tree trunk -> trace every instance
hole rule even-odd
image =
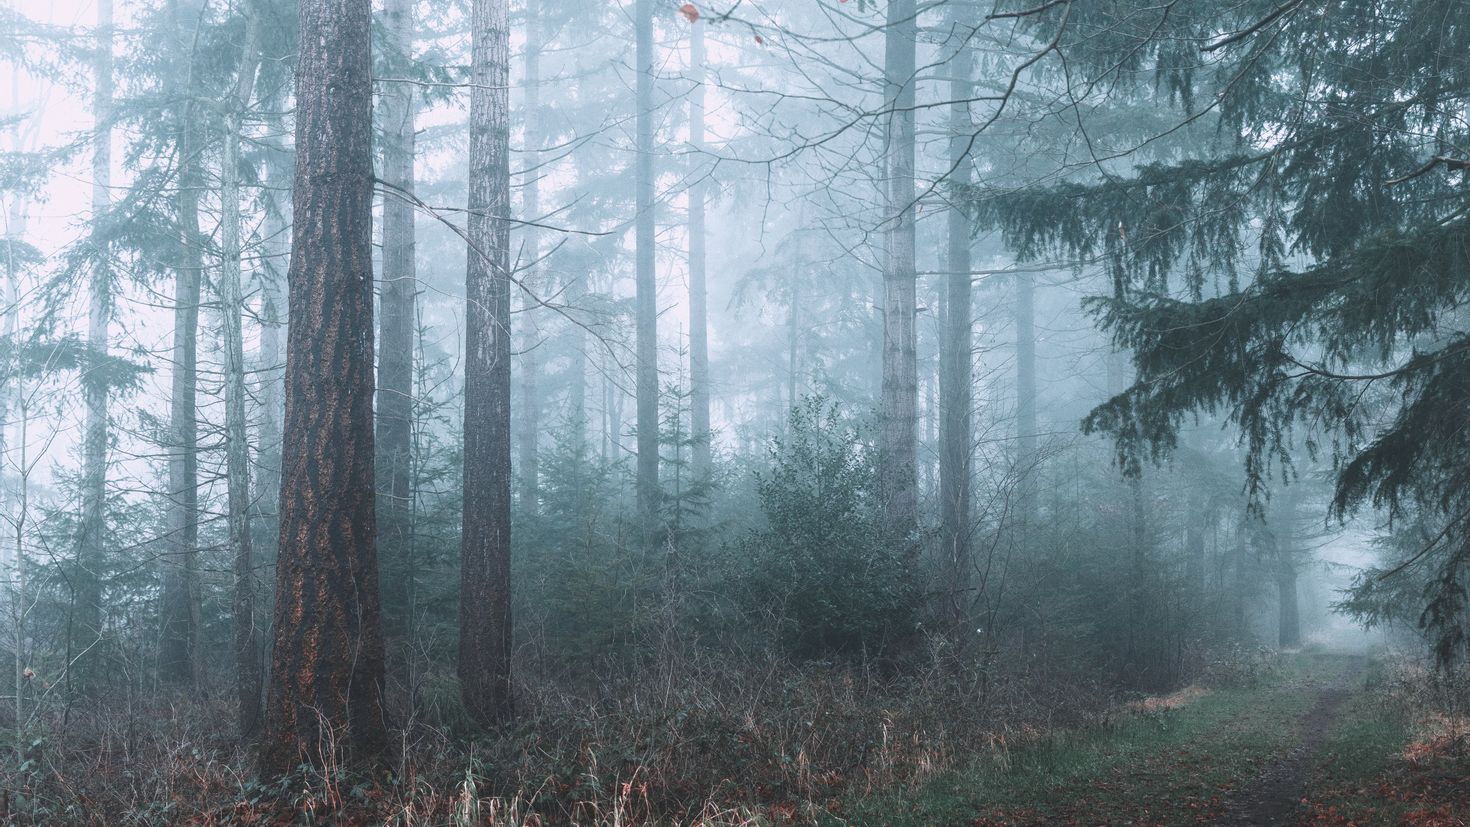
[[[102,587],[104,558],[109,385],[108,369],[112,289],[111,248],[106,236],[107,216],[111,202],[111,132],[110,123],[113,87],[113,0],[99,0],[96,35],[95,84],[92,109],[96,122],[93,138],[92,177],[93,248],[94,264],[91,274],[87,340],[88,366],[82,379],[85,412],[81,482],[81,518],[78,542],[72,653],[79,656],[103,637]],[[89,693],[97,677],[93,656],[73,663],[67,672],[76,671],[73,687]]]
[[[972,323],[971,256],[973,228],[968,211],[962,208],[959,198],[955,198],[947,215],[947,278],[945,326],[941,357],[940,388],[941,421],[940,458],[941,547],[949,586],[947,619],[956,632],[965,617],[960,598],[971,574],[970,518],[972,444],[971,427],[972,384]],[[974,128],[968,101],[973,95],[973,50],[969,44],[970,31],[961,22],[962,12],[954,12],[955,36],[963,38],[947,70],[950,76],[950,182],[956,190],[972,182],[972,161],[969,156],[970,133]]]
[[[521,410],[518,443],[518,457],[521,507],[529,514],[536,514],[539,498],[538,436],[541,403],[539,393],[539,331],[536,319],[537,308],[535,298],[531,293],[522,291],[523,344],[521,358],[522,378],[520,390]],[[540,44],[536,5],[527,8],[527,39],[524,52],[525,86],[525,150],[527,174],[523,196],[524,220],[534,222],[540,219],[539,170],[541,137],[539,132],[540,84]],[[522,281],[536,290],[540,282],[540,236],[535,227],[528,224],[523,227],[523,245],[528,266]]]
[[[636,482],[640,521],[645,543],[654,544],[658,519],[659,477],[657,330],[657,287],[655,267],[655,199],[653,161],[653,79],[655,70],[653,44],[653,0],[635,0],[636,52],[635,241],[636,413],[637,467]]]
[[[241,284],[241,230],[239,179],[239,144],[242,112],[250,105],[258,63],[259,18],[254,6],[246,9],[246,29],[233,103],[225,118],[221,172],[221,245],[223,257],[219,283],[219,296],[225,348],[225,427],[228,534],[234,551],[234,582],[232,606],[234,659],[236,668],[237,729],[242,740],[251,740],[259,733],[261,672],[255,615],[255,577],[250,520],[251,491],[246,406],[246,375],[241,317],[245,309]]]
[[[329,745],[336,745],[355,759],[378,755],[387,745],[382,698],[384,667],[377,578],[373,432],[373,286],[371,256],[372,187],[371,116],[371,15],[368,0],[304,0],[300,7],[300,50],[296,84],[296,157],[293,196],[293,253],[288,276],[290,321],[288,328],[283,457],[272,673],[263,764],[268,771],[285,772],[300,762],[330,761]]]
[[[460,607],[459,675],[465,708],[481,726],[503,722],[512,715],[510,573],[511,528],[510,395],[511,365],[509,221],[509,26],[506,0],[474,0],[472,16],[472,83],[470,122],[469,201],[465,375],[464,507]]]
[[[204,679],[203,654],[199,645],[201,601],[197,566],[198,496],[197,451],[197,337],[202,269],[198,204],[201,185],[192,94],[194,61],[192,31],[181,13],[175,21],[176,48],[186,55],[187,70],[180,82],[177,141],[179,162],[177,204],[178,226],[177,259],[174,265],[174,300],[167,472],[169,497],[166,518],[170,553],[163,580],[160,674],[165,681],[179,687],[200,687]]]
[[[885,41],[885,103],[889,110],[887,128],[885,243],[883,340],[879,448],[881,457],[880,476],[885,534],[892,540],[908,544],[916,527],[916,428],[917,406],[915,222],[914,207],[915,132],[914,125],[916,30],[914,0],[896,0],[889,4]]]
[[[412,565],[405,559],[412,527],[412,433],[417,281],[416,277],[414,208],[404,194],[415,190],[415,87],[405,82],[381,86],[384,182],[381,274],[376,432],[378,492],[378,550],[384,574],[383,592],[384,626],[389,638],[405,634],[413,620],[407,616],[412,585],[407,574]],[[412,0],[385,0],[383,21],[390,66],[405,66],[412,57],[414,27]],[[394,76],[410,77],[408,68],[393,71]]]
[[[707,169],[703,164],[702,153],[705,147],[705,69],[704,20],[696,19],[690,28],[690,72],[694,86],[690,93],[690,114],[689,137],[695,163],[701,165],[693,173],[696,177],[688,195],[690,355],[692,470],[696,480],[707,480],[712,470],[712,455],[710,413],[710,377],[709,373],[706,250],[706,206],[708,199]]]
[[[1017,520],[1024,548],[1031,528],[1036,524],[1038,438],[1035,318],[1034,303],[1034,277],[1028,273],[1017,273],[1015,279],[1016,388],[1017,400],[1017,414],[1016,429],[1017,438],[1016,471],[1019,475],[1018,486]]]

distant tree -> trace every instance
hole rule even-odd
[[[638,504],[643,533],[647,542],[653,543],[657,535],[659,480],[659,391],[657,329],[658,320],[655,236],[654,119],[653,85],[657,69],[655,64],[653,0],[635,0],[634,10],[636,78],[635,89],[635,347],[636,353],[635,380]]]
[[[917,195],[915,188],[915,133],[917,5],[911,0],[897,0],[888,5],[885,39],[883,90],[886,124],[883,183],[884,193],[883,336],[881,354],[881,376],[879,448],[882,458],[879,468],[884,514],[883,531],[895,542],[908,543],[917,526],[917,411],[918,407],[915,230]]]

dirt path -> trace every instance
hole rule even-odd
[[[1334,679],[1314,687],[1316,697],[1312,707],[1300,720],[1297,741],[1289,750],[1275,756],[1259,776],[1230,799],[1225,812],[1214,823],[1221,825],[1253,825],[1260,827],[1298,824],[1305,796],[1307,777],[1311,769],[1313,757],[1326,739],[1329,728],[1336,719],[1339,708],[1351,695],[1355,684],[1365,665],[1364,658],[1353,658],[1347,667]]]

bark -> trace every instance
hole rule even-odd
[[[509,221],[510,214],[508,65],[509,61],[508,10],[506,0],[474,0],[472,16],[472,83],[470,123],[469,200],[465,375],[464,504],[459,616],[460,632],[458,669],[465,708],[482,727],[505,721],[512,715],[511,664],[510,561],[511,448],[510,397],[511,363]]]
[[[522,376],[520,392],[521,407],[518,452],[521,507],[532,515],[537,511],[539,498],[538,433],[541,402],[539,392],[539,332],[536,321],[536,301],[530,293],[522,292],[522,318],[525,322],[521,359]],[[525,221],[537,221],[540,216],[539,181],[540,146],[539,119],[540,97],[540,36],[535,7],[529,7],[527,22],[527,40],[525,48],[525,137],[528,177],[525,183],[523,209]],[[525,258],[529,263],[522,280],[534,290],[540,281],[540,236],[535,227],[526,224],[523,231]]]
[[[387,84],[382,88],[383,178],[387,185],[383,205],[376,434],[378,483],[378,548],[384,571],[383,596],[385,629],[391,638],[407,633],[411,623],[412,563],[407,558],[412,528],[412,435],[416,306],[415,219],[413,205],[397,191],[412,193],[415,188],[415,98],[412,84]],[[412,0],[385,0],[383,21],[387,47],[394,65],[411,59],[415,26]],[[395,76],[408,76],[407,70],[394,71]]]
[[[692,470],[696,480],[708,479],[712,470],[712,456],[710,414],[710,373],[709,369],[706,252],[706,204],[708,200],[707,170],[695,170],[696,179],[689,192],[688,217],[689,246],[690,388],[692,451]],[[704,20],[696,19],[692,25],[690,36],[690,72],[694,86],[690,94],[690,142],[696,162],[701,162],[705,143],[705,69]]]
[[[251,740],[258,734],[260,721],[261,671],[255,612],[255,577],[250,520],[251,495],[242,319],[244,304],[241,283],[241,228],[239,178],[239,146],[242,112],[250,105],[258,64],[259,19],[255,8],[246,8],[246,30],[232,107],[226,114],[221,169],[221,234],[222,264],[219,281],[219,295],[225,350],[225,430],[228,534],[234,551],[234,577],[232,607],[233,649],[236,674],[237,730],[242,740]]]
[[[296,84],[295,174],[293,192],[293,254],[288,276],[290,320],[288,331],[280,518],[272,671],[262,763],[268,771],[285,772],[300,762],[331,761],[334,747],[356,761],[376,756],[387,746],[383,704],[384,657],[377,578],[373,433],[373,284],[371,259],[372,181],[371,124],[371,12],[367,0],[305,0],[300,7],[300,50]]]
[[[88,365],[82,380],[85,414],[82,446],[81,507],[75,588],[75,615],[72,621],[72,656],[91,649],[103,634],[102,586],[105,545],[105,512],[109,387],[107,371],[112,303],[111,247],[106,237],[106,217],[110,207],[111,135],[110,123],[113,88],[113,1],[98,0],[93,111],[96,122],[93,138],[92,177],[93,247],[94,263],[90,279],[87,341]],[[93,656],[72,663],[67,679],[84,693],[93,690],[97,677]]]
[[[890,110],[887,127],[885,242],[883,339],[879,447],[881,457],[880,478],[885,532],[890,539],[907,544],[916,529],[916,432],[917,410],[916,298],[914,187],[915,149],[914,116],[916,47],[915,0],[896,0],[889,5],[886,32],[885,101]]]
[[[657,288],[655,266],[655,199],[653,163],[653,80],[654,74],[653,29],[653,0],[635,0],[636,51],[635,241],[636,413],[637,467],[636,482],[639,513],[646,544],[655,543],[659,493],[657,325]]]
[[[970,272],[972,264],[972,226],[969,213],[956,198],[947,215],[946,267],[949,271],[945,295],[945,328],[941,351],[940,390],[940,459],[939,478],[941,514],[940,539],[949,585],[947,617],[954,630],[959,629],[964,617],[961,598],[971,572],[970,518],[972,446],[971,423],[972,387],[972,296]],[[957,50],[948,69],[950,76],[950,146],[951,184],[957,189],[972,182],[972,162],[969,156],[969,136],[974,127],[968,101],[973,95],[973,49],[969,46],[968,31],[960,23],[961,12],[955,12],[956,34],[966,40]]]

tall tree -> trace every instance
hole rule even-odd
[[[414,208],[407,195],[415,190],[416,105],[414,85],[405,82],[386,84],[381,92],[382,158],[384,183],[378,364],[376,437],[378,484],[378,546],[386,576],[384,586],[385,626],[394,635],[408,628],[412,586],[405,557],[408,551],[412,509],[412,436],[414,365],[414,336],[417,324]],[[408,77],[407,65],[412,57],[415,26],[413,0],[385,0],[383,20],[387,61],[396,76]]]
[[[483,726],[507,720],[512,714],[510,573],[511,435],[510,409],[511,351],[509,223],[510,215],[509,128],[509,20],[506,0],[474,0],[471,23],[472,43],[468,225],[469,250],[466,283],[466,323],[463,518],[459,619],[460,632],[458,669],[465,708]]]
[[[535,317],[537,301],[530,291],[522,291],[522,316],[524,323],[520,392],[521,408],[518,453],[521,508],[530,513],[536,513],[539,499],[538,437],[540,428],[539,332]],[[540,181],[541,175],[540,90],[541,80],[540,61],[542,48],[539,7],[532,5],[526,10],[526,43],[524,51],[524,137],[527,177],[523,187],[523,210],[525,222],[537,222],[540,217]],[[541,263],[540,235],[530,223],[524,225],[523,246],[528,263],[522,280],[533,289],[540,283]]]
[[[636,83],[635,90],[635,293],[637,473],[636,480],[639,515],[646,542],[653,543],[658,518],[659,478],[659,423],[657,347],[657,291],[655,245],[655,187],[653,161],[653,83],[654,79],[653,0],[635,0]]]
[[[109,431],[108,414],[109,391],[108,374],[110,323],[113,308],[111,248],[107,230],[111,203],[111,123],[113,100],[113,8],[111,0],[98,0],[95,36],[93,113],[95,124],[92,140],[92,265],[90,277],[87,339],[88,365],[82,380],[85,412],[81,482],[81,517],[77,549],[78,570],[75,584],[78,615],[73,637],[77,655],[92,648],[103,635],[102,589],[106,526],[106,484]],[[79,669],[83,690],[91,688],[91,668]]]
[[[174,272],[173,337],[171,356],[170,408],[167,443],[169,561],[165,571],[162,605],[161,677],[178,686],[198,685],[203,682],[204,659],[199,646],[200,604],[198,569],[198,485],[197,360],[202,271],[199,201],[202,187],[194,88],[197,40],[184,9],[174,8],[174,47],[183,70],[177,74],[176,139],[178,154],[176,207],[177,233]]]
[[[697,15],[690,26],[690,72],[693,83],[689,103],[689,139],[695,164],[695,179],[688,196],[688,246],[690,341],[690,417],[692,437],[692,470],[696,480],[708,479],[711,472],[711,441],[706,258],[706,206],[709,195],[708,172],[702,168],[702,154],[705,148],[706,108],[704,21]]]
[[[377,578],[373,432],[372,123],[371,9],[369,0],[302,0],[299,13],[300,44],[296,85],[295,165],[283,448],[274,638],[263,765],[271,771],[285,771],[302,761],[320,761],[330,738],[359,758],[377,754],[387,745],[383,703],[384,657]]]
[[[879,451],[881,455],[880,489],[883,500],[884,529],[890,539],[906,541],[916,527],[917,328],[916,323],[915,206],[915,143],[914,120],[916,60],[916,6],[914,0],[895,0],[888,5],[885,38],[884,99],[886,118],[884,194],[883,343],[881,370]]]
[[[1014,310],[1016,369],[1016,470],[1021,475],[1018,481],[1017,521],[1020,525],[1023,543],[1035,521],[1038,436],[1035,313],[1035,283],[1033,274],[1023,272],[1014,275]]]
[[[967,207],[956,198],[947,215],[945,333],[941,351],[940,390],[941,421],[939,478],[941,515],[941,546],[951,587],[948,610],[950,621],[957,630],[963,617],[959,597],[970,572],[970,496],[972,447],[971,424],[972,383],[972,299],[971,281],[973,225]],[[974,54],[961,6],[955,6],[952,31],[961,40],[947,69],[950,79],[950,184],[959,192],[971,184],[970,135],[974,128],[969,102],[973,95]]]
[[[222,139],[220,244],[222,253],[219,296],[225,351],[225,431],[228,534],[234,551],[234,575],[232,613],[238,731],[242,739],[254,739],[259,729],[261,682],[260,655],[256,628],[254,567],[250,518],[251,489],[246,406],[246,374],[242,328],[244,304],[241,282],[242,251],[240,206],[239,149],[242,116],[251,103],[259,61],[258,42],[261,24],[253,2],[245,7],[246,29],[235,86],[225,114]]]

